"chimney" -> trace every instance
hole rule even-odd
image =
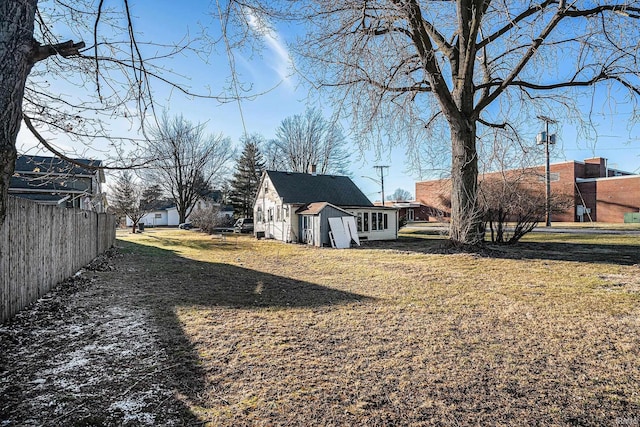
[[[317,175],[316,168],[316,164],[311,164],[309,169],[309,173],[313,176],[315,176]]]

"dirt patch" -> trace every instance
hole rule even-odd
[[[183,425],[190,419],[182,404],[175,399],[175,390],[165,381],[167,372],[173,368],[162,347],[158,345],[158,329],[149,319],[149,309],[138,307],[127,291],[129,284],[110,278],[106,281],[94,272],[101,271],[113,271],[117,262],[123,258],[113,251],[107,255],[100,257],[15,317],[11,322],[0,327],[0,418],[0,426],[56,426],[60,425],[99,426]]]

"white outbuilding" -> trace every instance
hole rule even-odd
[[[343,176],[271,171],[265,171],[262,176],[254,208],[254,232],[257,237],[270,238],[286,242],[305,243],[316,246],[346,247],[361,240],[395,240],[398,235],[398,210],[392,207],[374,206],[349,177]]]

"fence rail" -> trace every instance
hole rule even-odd
[[[29,200],[9,197],[7,217],[0,229],[0,323],[4,322],[46,293],[56,284],[71,276],[98,255],[115,244],[115,218],[111,215],[39,204]]]

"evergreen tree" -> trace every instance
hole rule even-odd
[[[126,218],[127,216],[132,222],[132,233],[134,233],[137,225],[141,218],[145,215],[146,211],[141,208],[141,201],[142,191],[140,187],[136,182],[131,172],[125,170],[118,174],[110,194],[110,204],[116,213]]]
[[[253,218],[253,207],[260,179],[265,167],[265,163],[259,147],[262,142],[262,138],[258,135],[254,135],[244,138],[244,145],[242,154],[237,162],[231,183],[231,189],[230,200],[236,214],[242,217]]]
[[[140,204],[143,209],[147,211],[152,211],[157,209],[161,207],[168,202],[163,198],[163,192],[162,188],[159,184],[151,185],[143,190],[141,196]]]

